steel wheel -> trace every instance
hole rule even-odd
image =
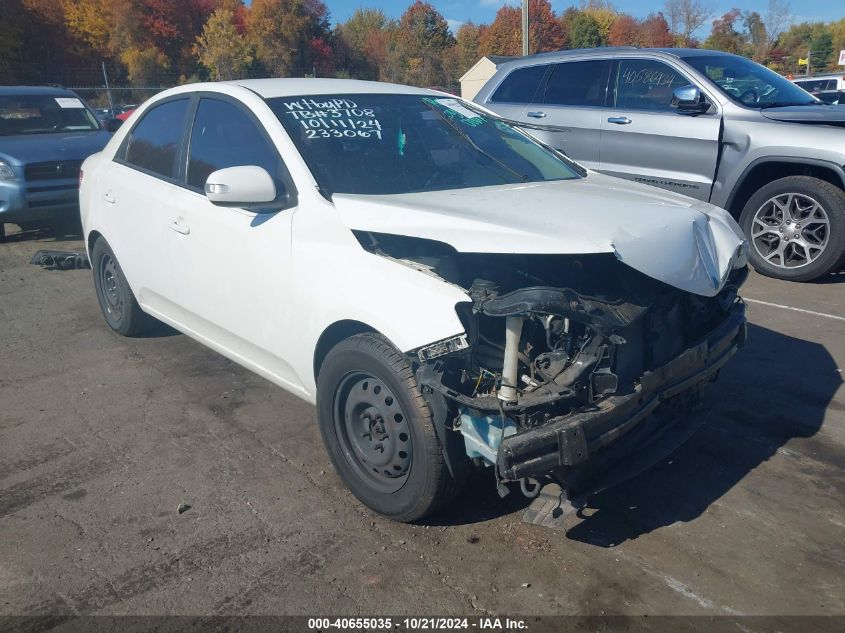
[[[334,405],[335,409],[334,421],[336,434],[343,454],[352,469],[374,489],[384,493],[396,492],[405,484],[411,466],[412,442],[405,415],[393,393],[382,381],[368,374],[356,372],[347,375],[341,382],[336,392]]]
[[[779,268],[799,268],[812,263],[823,253],[828,243],[830,235],[828,215],[822,205],[808,195],[795,193],[786,193],[769,198],[755,213],[752,224],[751,239],[754,249],[767,263]]]
[[[91,258],[93,278],[99,305],[108,325],[117,333],[126,336],[137,336],[147,329],[154,321],[141,310],[127,281],[120,265],[114,253],[102,237],[98,237],[91,250]]]
[[[109,253],[104,253],[101,258],[99,267],[100,281],[103,294],[106,304],[106,309],[113,319],[117,322],[121,321],[123,314],[123,299],[120,287],[120,274],[114,259]]]

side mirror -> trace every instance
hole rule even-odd
[[[208,199],[213,203],[225,206],[248,206],[256,204],[273,202],[277,196],[276,186],[270,174],[263,168],[252,165],[246,165],[227,168],[215,171],[208,176],[205,186],[205,193]]]
[[[710,104],[697,86],[692,85],[688,85],[677,88],[673,91],[672,106],[677,109],[679,113],[688,114],[703,114],[709,110]]]
[[[106,128],[110,133],[114,133],[120,128],[124,121],[116,118],[111,118],[106,121]]]

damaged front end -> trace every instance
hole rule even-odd
[[[736,293],[748,274],[745,266],[734,269],[716,296],[702,296],[681,290],[632,269],[610,254],[576,255],[494,255],[459,253],[445,245],[431,241],[368,233],[361,241],[368,249],[415,267],[464,288],[471,301],[456,306],[466,332],[412,351],[419,383],[428,402],[451,470],[467,460],[456,458],[465,452],[475,463],[494,467],[499,482],[518,482],[528,496],[539,490],[538,482],[550,477],[560,483],[572,499],[584,497],[641,471],[672,451],[698,428],[702,389],[744,342],[746,336],[744,306]]]

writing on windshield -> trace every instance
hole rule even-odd
[[[542,145],[528,135],[456,98],[407,94],[358,94],[322,96],[298,96],[270,99],[269,104],[290,136],[323,191],[328,193],[395,194],[576,178],[579,174],[576,168],[554,151]]]

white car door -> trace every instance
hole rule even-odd
[[[175,299],[175,288],[172,283],[168,250],[168,222],[175,200],[175,183],[187,115],[191,101],[187,96],[164,101],[149,109],[133,127],[110,162],[99,170],[96,184],[95,203],[100,205],[103,231],[138,301],[146,309],[166,316],[170,303]]]
[[[296,193],[280,155],[261,124],[244,105],[231,98],[218,95],[201,97],[198,101],[188,141],[182,185],[176,188],[170,244],[173,278],[179,298],[179,324],[184,331],[273,381],[301,390],[301,382],[286,360],[286,343],[298,316],[289,301],[292,218],[296,210]],[[264,208],[244,208],[219,206],[210,202],[203,192],[207,176],[215,170],[241,165],[256,165],[268,171],[276,182],[277,202]]]

